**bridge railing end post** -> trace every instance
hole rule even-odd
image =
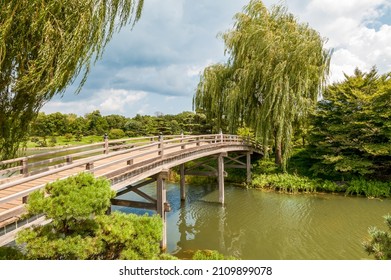
[[[20,174],[22,174],[26,176],[28,173],[28,158],[26,157],[24,158],[20,161],[20,162],[22,169],[21,167]]]
[[[159,156],[163,157],[164,151],[164,144],[163,146],[164,142],[163,143],[164,139],[162,132],[161,134],[160,132],[159,136],[158,153]]]
[[[108,136],[106,132],[104,135],[104,152],[102,153],[107,154],[109,153],[109,149]]]
[[[86,170],[90,171],[93,175],[94,171],[93,173],[94,166],[94,162],[88,162],[86,165]]]

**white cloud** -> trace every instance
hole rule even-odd
[[[382,73],[391,71],[391,54],[390,50],[391,42],[391,26],[386,24],[379,23],[379,18],[385,14],[389,9],[391,4],[391,0],[311,0],[307,0],[305,7],[300,10],[296,8],[298,4],[296,0],[287,0],[287,4],[293,9],[301,21],[308,22],[311,27],[319,31],[322,36],[328,38],[327,47],[335,49],[331,61],[331,71],[330,80],[331,82],[343,79],[343,73],[351,75],[356,67],[364,71],[368,71],[373,66],[377,66],[380,72]],[[370,24],[376,22],[376,25]]]
[[[101,90],[97,95],[99,96],[98,100],[102,100],[98,107],[103,112],[114,112],[124,114],[130,108],[134,107],[133,105],[137,104],[141,100],[147,96],[147,92],[137,91],[131,91],[120,89],[111,89],[107,90]]]
[[[115,36],[104,53],[103,59],[93,67],[87,82],[79,95],[74,97],[72,87],[63,99],[56,98],[44,107],[44,112],[73,112],[81,115],[98,109],[104,114],[117,113],[133,116],[137,113],[153,115],[157,110],[167,114],[178,113],[191,108],[192,98],[199,80],[199,75],[207,65],[219,62],[225,62],[223,41],[215,36],[231,28],[233,24],[233,17],[250,0],[200,0],[196,1],[184,0],[147,0],[145,5],[141,19],[135,26],[133,30],[125,29]],[[323,36],[329,39],[327,47],[335,49],[331,62],[331,81],[343,79],[343,72],[351,74],[356,67],[367,71],[375,64],[381,72],[391,72],[391,19],[385,20],[390,13],[391,0],[284,0],[289,10],[302,22],[307,22]],[[264,0],[268,7],[274,4],[285,3],[280,0]]]
[[[330,76],[330,81],[333,82],[342,81],[344,78],[343,72],[349,75],[353,73],[356,67],[362,70],[369,70],[365,62],[351,52],[345,49],[341,49],[336,51],[333,55],[333,59],[331,63]]]
[[[83,115],[91,112],[95,110],[99,110],[104,115],[114,114],[131,115],[141,107],[145,107],[145,103],[148,96],[148,92],[138,91],[130,91],[122,89],[102,89],[85,99],[81,99],[78,101],[68,101],[58,100],[50,102],[45,105],[44,111],[47,113],[59,112],[66,113],[76,113],[79,115]]]

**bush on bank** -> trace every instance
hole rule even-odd
[[[349,181],[338,182],[334,181],[326,180],[319,178],[312,178],[295,174],[284,173],[279,171],[272,161],[262,160],[254,165],[254,174],[250,187],[255,188],[270,190],[287,193],[312,193],[316,192],[335,193],[343,193],[346,195],[354,195],[378,198],[386,198],[391,196],[391,182],[385,182],[360,178],[356,178]]]

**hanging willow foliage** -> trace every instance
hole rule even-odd
[[[274,140],[276,162],[285,168],[291,149],[291,140],[293,132],[293,123],[307,116],[325,85],[329,69],[329,64],[331,52],[324,49],[325,40],[314,30],[306,24],[302,24],[282,6],[275,6],[269,11],[260,0],[252,0],[244,9],[242,13],[235,14],[236,23],[233,30],[227,32],[222,35],[226,46],[226,51],[229,55],[229,59],[226,65],[213,65],[206,68],[202,76],[194,98],[194,106],[207,112],[210,118],[228,118],[232,130],[243,124],[252,127],[260,138],[267,152],[270,141]]]
[[[106,45],[114,33],[127,24],[135,24],[140,18],[143,5],[143,0],[23,0],[0,0],[0,7],[0,151],[0,160],[13,157],[17,153],[20,143],[25,140],[30,122],[34,119],[41,107],[56,94],[63,93],[66,87],[73,82],[78,75],[82,78],[77,91],[78,93],[85,82],[93,62],[100,58]]]

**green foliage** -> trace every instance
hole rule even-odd
[[[114,213],[110,215],[104,215],[110,205],[110,200],[115,194],[111,189],[108,181],[104,179],[96,179],[90,174],[83,173],[49,184],[45,187],[45,191],[36,191],[31,194],[27,205],[28,215],[44,214],[51,222],[47,224],[26,229],[19,231],[16,242],[24,246],[26,258],[31,259],[159,259],[162,222],[159,216],[139,216],[132,214]]]
[[[96,110],[92,112],[85,115],[85,117],[87,125],[87,130],[90,135],[102,135],[102,136],[107,132],[108,128],[108,124],[106,120],[101,114],[99,110]]]
[[[110,188],[110,183],[104,179],[95,179],[92,174],[84,173],[79,174],[68,178],[64,180],[60,180],[46,185],[44,191],[38,191],[34,192],[29,196],[29,200],[27,206],[28,213],[31,215],[45,214],[48,219],[53,219],[53,223],[59,226],[66,224],[67,227],[59,230],[66,230],[71,229],[74,224],[76,227],[79,221],[89,220],[91,214],[98,215],[103,215],[110,206],[110,199],[114,197],[115,193]]]
[[[125,132],[121,129],[111,129],[108,135],[109,137],[109,139],[120,139],[125,137]]]
[[[316,192],[317,182],[308,178],[295,175],[291,175],[286,173],[281,173],[279,174],[268,174],[270,175],[263,174],[257,175],[253,180],[252,185],[257,188],[266,189],[270,189],[286,193],[311,192]]]
[[[64,135],[65,140],[66,142],[70,142],[73,138],[73,135],[70,133],[68,133]]]
[[[236,134],[244,138],[245,139],[254,139],[255,136],[253,130],[251,128],[245,127],[239,127]]]
[[[57,138],[54,136],[53,135],[50,139],[49,143],[51,147],[54,147],[55,146],[57,142]]]
[[[325,81],[328,71],[331,53],[324,49],[325,40],[314,30],[307,25],[299,23],[293,15],[288,13],[286,8],[281,6],[275,6],[269,11],[260,0],[251,0],[242,13],[235,15],[236,23],[234,29],[222,35],[226,46],[226,52],[230,55],[228,63],[213,65],[205,68],[197,89],[193,102],[196,109],[204,111],[210,121],[215,120],[218,127],[224,129],[227,123],[230,131],[234,131],[245,124],[253,129],[263,145],[265,154],[269,151],[268,147],[274,142],[276,163],[285,169],[291,150],[292,144],[293,130],[302,119],[307,117],[316,103],[318,95],[325,85]]]
[[[348,187],[345,194],[349,194],[364,195],[367,197],[390,197],[391,193],[391,182],[385,182],[369,180],[357,179],[353,179],[348,183]]]
[[[255,165],[253,165],[253,172],[257,174],[275,174],[279,172],[280,170],[280,169],[275,162],[269,159],[264,159],[257,161]]]
[[[369,255],[373,255],[375,259],[380,260],[391,260],[391,216],[388,215],[384,217],[386,224],[388,228],[388,232],[380,230],[375,227],[370,227],[368,231],[370,235],[370,240],[363,243],[364,249]]]
[[[391,85],[390,74],[378,75],[374,67],[370,72],[364,73],[356,69],[354,75],[345,77],[344,81],[329,86],[323,95],[324,99],[318,103],[316,114],[311,118],[313,128],[310,135],[309,152],[314,163],[311,169],[315,176],[322,176],[328,178],[350,179],[356,177],[360,177],[385,180],[389,180],[391,172]]]
[[[25,258],[25,257],[21,251],[18,248],[14,247],[0,247],[0,260],[24,260]]]
[[[20,144],[26,141],[30,123],[37,115],[42,106],[56,94],[63,93],[67,86],[73,83],[76,77],[81,76],[78,92],[84,83],[91,68],[91,63],[100,58],[106,45],[111,39],[113,34],[127,24],[134,23],[140,19],[144,0],[103,1],[89,0],[80,1],[70,0],[40,1],[28,0],[9,0],[1,3],[0,16],[0,67],[1,71],[0,80],[0,160],[14,157],[18,151]]]
[[[217,251],[213,250],[200,250],[196,251],[192,258],[194,260],[238,260],[238,259],[232,256],[225,256]]]
[[[133,118],[127,118],[123,116],[117,115],[102,116],[99,110],[87,114],[83,117],[79,117],[73,114],[63,114],[59,113],[49,114],[40,113],[35,121],[31,124],[31,135],[37,136],[45,138],[56,135],[59,144],[79,144],[71,142],[72,134],[77,142],[81,142],[83,135],[90,136],[97,135],[101,137],[109,130],[109,139],[118,139],[126,136],[131,137],[136,137],[152,135],[157,135],[161,132],[165,135],[177,135],[182,132],[185,134],[204,134],[212,132],[211,127],[207,122],[205,115],[201,113],[185,112],[175,115],[143,116],[137,115]],[[100,137],[99,141],[103,140]]]
[[[339,192],[346,192],[346,185],[335,182],[306,176],[301,173],[292,172],[293,174],[281,172],[281,170],[271,159],[263,159],[256,162],[253,166],[253,174],[252,187],[264,189],[269,189],[277,191],[290,193],[307,192],[328,192],[332,193]],[[300,150],[292,159],[294,159],[295,164],[290,164],[290,168],[297,172],[297,168],[301,169],[302,159],[299,158],[304,154],[304,158],[307,156],[304,150]]]

